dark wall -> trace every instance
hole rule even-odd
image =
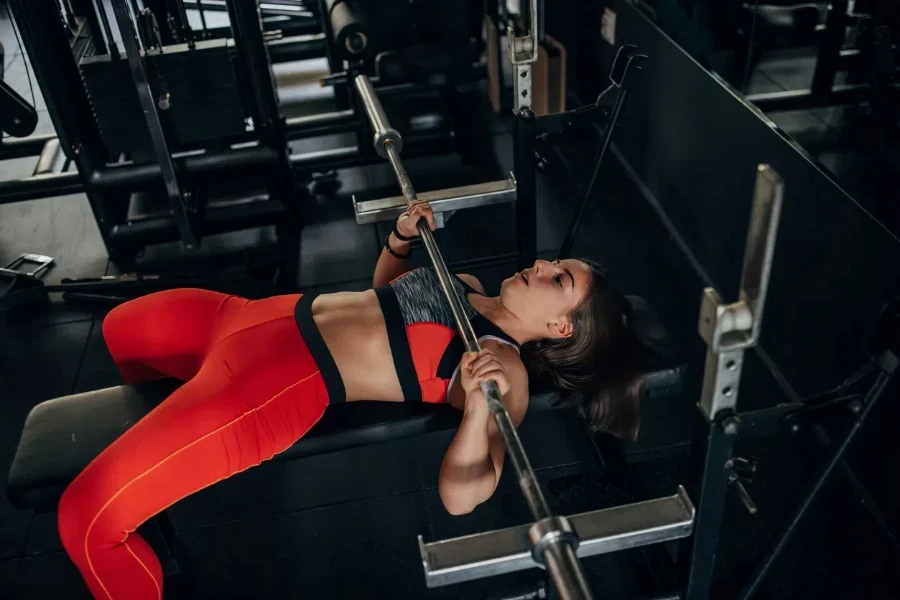
[[[608,72],[616,50],[599,35],[600,19],[606,6],[616,13],[616,44],[633,43],[649,57],[641,87],[628,104],[622,120],[629,128],[616,133],[617,147],[668,214],[703,267],[728,302],[736,299],[751,203],[756,164],[767,162],[785,179],[784,204],[764,322],[761,344],[801,396],[835,385],[865,359],[861,350],[866,331],[878,309],[891,297],[900,294],[900,242],[870,216],[834,182],[830,175],[767,119],[686,54],[628,0],[583,0],[579,7],[579,93],[585,100],[594,96],[607,82],[595,74]],[[702,291],[697,289],[698,308]]]

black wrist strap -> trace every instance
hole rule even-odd
[[[397,252],[391,247],[389,242],[390,238],[390,233],[385,239],[384,246],[391,255],[399,259],[406,259],[410,258],[412,253],[412,249],[406,254],[404,255]]]
[[[406,242],[410,242],[415,238],[406,236],[403,235],[398,231],[396,223],[395,223],[394,227],[393,232],[395,236],[399,241]]]

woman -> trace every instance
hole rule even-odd
[[[416,223],[423,217],[434,229],[434,217],[428,203],[419,202],[402,215],[386,241],[374,275],[374,290],[358,293],[280,296],[254,301],[203,290],[179,289],[150,295],[123,304],[109,313],[102,326],[107,346],[127,382],[132,383],[170,376],[186,383],[106,449],[71,483],[60,501],[58,516],[61,541],[97,599],[161,599],[163,582],[160,563],[135,528],[180,499],[273,457],[291,446],[315,425],[330,404],[360,400],[446,402],[463,411],[461,424],[444,458],[439,477],[439,493],[449,513],[467,514],[494,493],[504,462],[504,447],[480,389],[481,381],[496,380],[514,425],[521,423],[529,401],[529,373],[547,378],[564,391],[582,394],[583,413],[594,428],[633,438],[637,430],[637,380],[643,350],[628,326],[628,305],[596,264],[580,260],[542,261],[504,281],[498,298],[487,297],[478,279],[461,274],[454,283],[465,299],[464,307],[484,350],[477,354],[466,354],[433,269],[408,270],[410,242],[417,234]]]

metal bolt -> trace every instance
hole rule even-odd
[[[727,417],[722,423],[723,432],[727,435],[732,436],[736,435],[738,431],[738,420],[734,417]]]

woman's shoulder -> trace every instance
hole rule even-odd
[[[473,275],[467,274],[457,274],[456,276],[462,281],[469,286],[475,291],[480,294],[485,295],[485,291],[483,286],[479,279]]]

